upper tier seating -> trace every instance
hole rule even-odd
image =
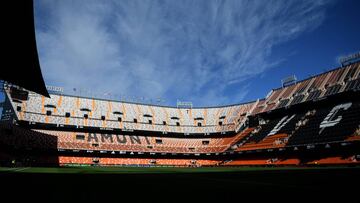
[[[11,100],[11,103],[16,113],[18,119],[28,121],[49,124],[64,125],[85,126],[105,128],[117,128],[129,130],[141,130],[163,132],[171,132],[188,134],[201,133],[199,134],[219,133],[229,131],[235,131],[235,128],[243,123],[255,104],[255,102],[224,107],[206,108],[192,108],[188,109],[182,108],[166,107],[127,103],[114,101],[108,101],[97,99],[51,94],[51,98],[46,98],[42,96],[34,94],[29,94],[29,100],[25,101],[19,101]],[[11,98],[10,96],[10,88],[7,92],[8,97]]]
[[[296,83],[292,85],[285,87],[272,90],[271,94],[263,101],[257,105],[255,109],[251,114],[255,114],[259,112],[266,112],[277,108],[281,108],[292,105],[307,101],[315,100],[324,97],[332,95],[338,93],[351,90],[359,90],[360,85],[358,80],[360,71],[360,62],[358,62],[347,66],[343,68],[339,68],[316,76]]]

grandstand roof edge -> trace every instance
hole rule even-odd
[[[137,102],[121,101],[120,100],[108,99],[93,97],[82,96],[76,95],[51,93],[50,96],[53,95],[61,95],[65,96],[81,98],[92,99],[107,101],[120,102],[130,104],[134,104],[152,106],[158,107],[175,108],[179,108],[175,106],[160,105],[152,104],[141,103]],[[192,109],[196,109],[215,108],[219,108],[237,106],[244,105],[252,103],[254,103],[258,100],[260,101],[266,99],[266,97],[263,98],[254,100],[242,103],[231,104],[227,105],[213,106],[208,106],[192,107]],[[343,67],[342,66],[334,68],[331,69],[325,72],[306,78],[302,79],[303,80],[298,81],[294,84],[285,87],[288,87],[289,87],[298,83],[317,77],[321,75],[326,74],[330,72],[338,70],[338,69],[347,68],[351,65],[358,64],[360,64],[360,62],[355,62]],[[284,88],[284,87],[278,87],[280,88],[276,88],[269,90],[271,91],[275,91]]]
[[[51,98],[51,95],[59,95],[64,96],[81,98],[88,99],[93,99],[105,101],[119,102],[123,103],[132,104],[144,105],[149,106],[159,107],[176,108],[176,109],[179,107],[173,106],[162,105],[150,104],[135,102],[123,101],[111,99],[97,98],[95,97],[79,96],[67,94],[63,94],[51,93],[50,96]],[[258,100],[257,99],[255,100],[254,100],[242,103],[233,104],[216,106],[210,106],[192,107],[192,109],[197,109],[214,108],[219,108],[237,106],[244,105],[252,103],[254,103]],[[261,99],[259,99],[259,100],[263,100]]]

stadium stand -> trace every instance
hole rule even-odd
[[[349,102],[349,103],[338,104],[338,105],[331,107],[317,109],[314,114],[310,114],[306,119],[306,124],[300,126],[298,130],[289,138],[288,145],[297,145],[313,143],[329,143],[338,141],[342,141],[346,140],[349,136],[353,135],[357,128],[359,124],[360,114],[360,110],[359,103],[353,103]]]
[[[360,161],[355,158],[355,156],[344,157],[336,156],[334,157],[329,157],[311,160],[304,163],[299,159],[295,158],[281,159],[276,158],[260,159],[244,159],[232,160],[225,163],[224,165],[229,166],[287,166],[308,165],[341,165],[345,164],[349,165],[358,164],[360,163]]]
[[[16,101],[9,97],[14,109],[20,109],[15,113],[19,120],[44,124],[65,125],[70,125],[78,127],[91,126],[91,127],[120,129],[125,130],[136,130],[155,131],[167,133],[172,132],[186,134],[205,134],[217,132],[224,132],[233,131],[236,124],[244,122],[245,116],[238,117],[253,107],[254,102],[241,105],[237,105],[220,108],[216,107],[212,108],[202,108],[182,109],[170,107],[164,107],[129,103],[77,97],[62,95],[52,95],[48,98],[38,95],[31,94],[28,100],[24,101]],[[7,92],[8,96],[11,94],[10,88]]]
[[[75,164],[90,165],[113,166],[146,166],[150,165],[154,166],[158,165],[165,166],[181,166],[185,167],[194,166],[194,167],[199,166],[206,166],[217,165],[220,161],[212,160],[205,160],[199,159],[201,160],[189,159],[160,159],[152,158],[154,159],[148,158],[102,158],[84,157],[64,156],[60,156],[59,159],[60,165],[77,165]]]
[[[5,160],[17,159],[25,154],[31,154],[27,157],[38,164],[56,164],[61,165],[74,164],[97,165],[161,165],[182,166],[253,165],[354,164],[358,163],[360,134],[360,102],[358,98],[360,87],[360,63],[354,63],[298,82],[294,84],[271,90],[266,98],[242,104],[218,107],[192,108],[180,108],[141,104],[57,94],[51,94],[49,98],[9,85],[4,86],[5,93],[0,129],[0,156]],[[320,152],[324,152],[321,157],[308,154]],[[39,156],[39,152],[45,152],[44,156]]]
[[[57,137],[58,149],[96,150],[105,150],[114,151],[112,150],[127,152],[152,152],[175,153],[216,153],[223,152],[227,149],[234,143],[246,136],[252,129],[247,129],[236,135],[237,136],[222,138],[179,138],[157,137],[153,137],[129,135],[120,135],[88,133],[81,133],[58,131],[38,130],[34,130],[31,132],[39,132],[39,133]]]

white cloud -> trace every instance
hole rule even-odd
[[[105,92],[110,91],[114,94],[156,98],[160,96],[173,103],[177,98],[191,100],[197,105],[214,105],[222,103],[239,103],[248,91],[242,83],[248,79],[261,73],[279,63],[283,58],[270,58],[273,49],[278,45],[294,38],[307,31],[311,31],[320,25],[324,18],[325,8],[328,2],[320,1],[238,1],[211,1],[205,0],[187,1],[147,1],[143,0],[115,1],[72,1],[68,0],[58,1],[41,0],[36,2],[36,31],[41,63],[45,80],[49,83],[63,86],[70,90],[74,87],[83,87],[96,92]],[[241,92],[230,91],[229,86],[241,85]]]

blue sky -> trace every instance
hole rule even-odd
[[[281,85],[280,80],[285,77],[294,74],[300,79],[339,66],[336,58],[359,51],[360,43],[359,9],[360,1],[354,0],[289,1],[283,0],[225,1],[205,0],[183,1],[167,0],[121,0],[107,1],[77,0],[73,1],[37,0],[35,4],[35,15],[36,35],[40,61],[44,78],[47,84],[65,87],[65,92],[72,93],[74,87],[90,95],[110,94],[130,100],[135,98],[140,102],[149,103],[150,99],[163,98],[163,105],[175,105],[177,99],[193,102],[195,106],[209,106],[240,103],[265,97],[270,90]]]

